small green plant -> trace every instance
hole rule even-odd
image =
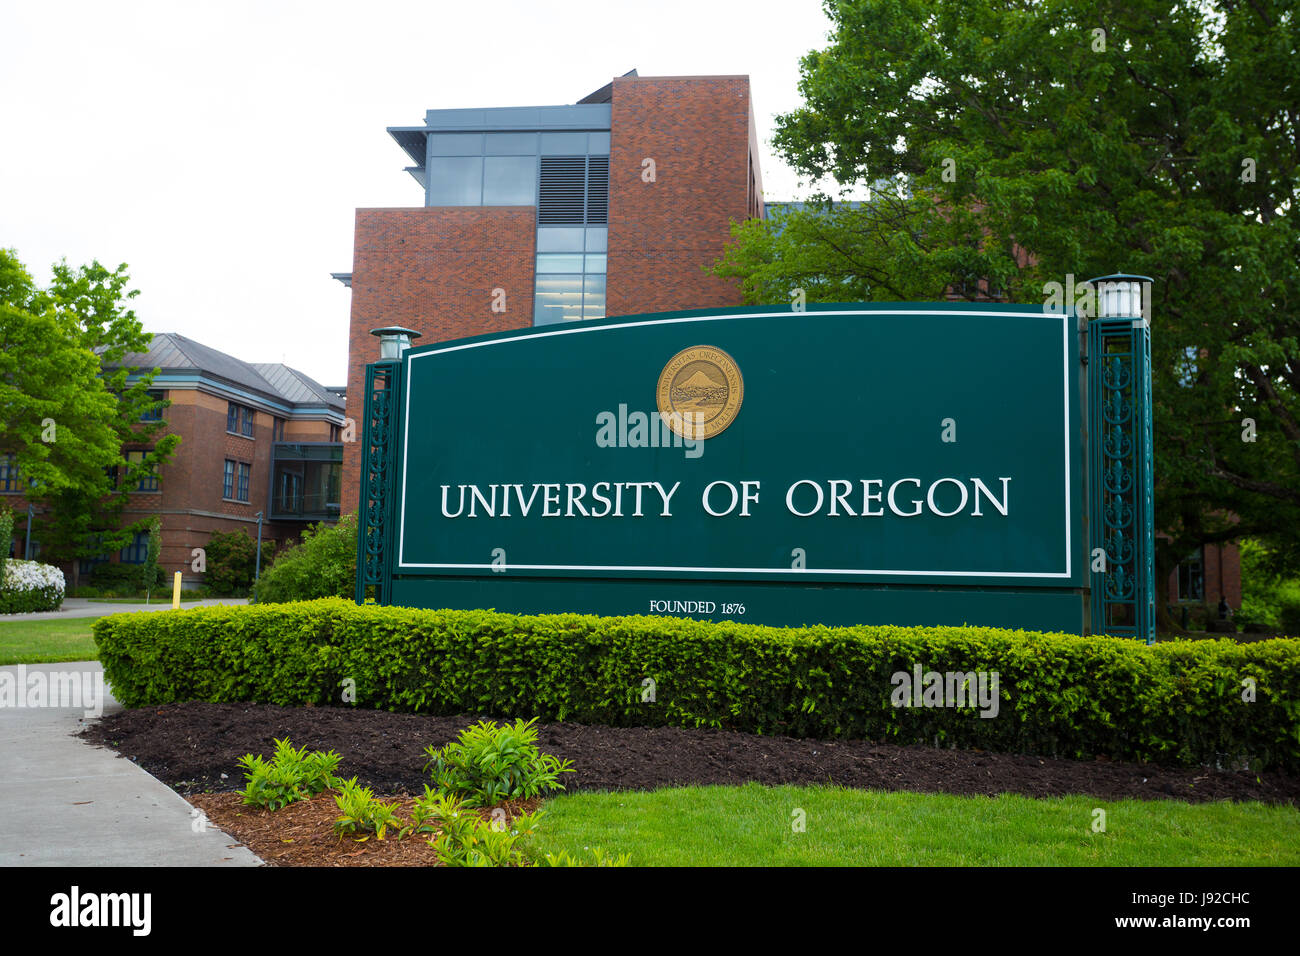
[[[272,760],[268,761],[260,755],[246,754],[237,763],[245,772],[247,784],[241,793],[245,804],[263,807],[274,811],[300,800],[305,800],[341,783],[334,775],[341,758],[335,751],[307,753],[306,748],[294,749],[287,738],[275,741],[276,747]]]
[[[631,853],[626,853],[616,856],[606,853],[601,847],[591,847],[590,851],[594,860],[589,863],[576,856],[571,855],[566,851],[546,854],[535,864],[540,867],[583,867],[587,866],[604,867],[626,867],[631,865]]]
[[[424,769],[431,774],[434,786],[458,797],[471,806],[489,806],[511,800],[533,798],[547,791],[565,788],[558,781],[559,774],[572,771],[571,763],[540,752],[536,745],[538,734],[534,718],[528,721],[518,720],[514,724],[498,727],[494,721],[481,721],[461,732],[457,740],[440,749],[429,746],[424,750],[429,759]]]
[[[471,809],[454,802],[443,806],[450,811],[444,815],[440,809],[438,819],[440,833],[428,841],[437,853],[441,862],[448,867],[500,867],[529,865],[529,860],[522,851],[521,843],[534,833],[541,813],[527,813],[518,815],[506,826],[482,819]]]
[[[333,830],[341,839],[345,834],[353,836],[357,842],[365,842],[373,833],[379,841],[383,841],[389,826],[397,830],[399,840],[410,832],[411,828],[404,825],[396,810],[396,804],[382,802],[376,798],[371,788],[357,786],[357,778],[353,777],[341,785],[340,793],[334,797],[342,815],[334,821]]]

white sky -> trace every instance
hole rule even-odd
[[[41,286],[53,262],[130,264],[137,314],[150,332],[177,332],[251,362],[286,362],[329,386],[345,384],[350,292],[328,275],[351,270],[355,208],[421,205],[421,189],[403,170],[410,160],[385,131],[388,126],[421,124],[427,108],[569,104],[633,68],[643,75],[748,74],[760,130],[765,196],[775,200],[803,197],[796,177],[771,152],[772,117],[798,106],[798,60],[806,51],[825,46],[829,26],[818,0],[601,0],[458,2],[144,2],[140,0],[2,0],[0,18],[0,246],[13,248]]]

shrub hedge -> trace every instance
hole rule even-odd
[[[1167,642],[1149,646],[1129,640],[968,627],[907,628],[882,626],[781,628],[654,617],[526,616],[490,612],[383,608],[327,599],[286,605],[228,606],[104,617],[93,626],[100,659],[115,696],[129,707],[195,700],[295,705],[340,703],[349,678],[360,706],[398,711],[499,716],[528,715],[618,726],[704,726],[801,737],[846,737],[1079,757],[1096,755],[1190,765],[1249,757],[1257,767],[1300,769],[1300,640]],[[893,707],[891,676],[920,664],[925,671],[998,671],[1000,713],[985,719],[972,707]],[[1254,679],[1255,701],[1242,700],[1246,678]]]
[[[54,566],[35,561],[7,559],[0,570],[0,613],[6,614],[51,611],[60,609],[65,595],[65,581],[61,570]]]

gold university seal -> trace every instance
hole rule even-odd
[[[684,349],[671,358],[661,372],[657,386],[657,404],[661,417],[671,430],[685,438],[706,439],[720,434],[735,420],[743,400],[743,380],[736,362],[723,350],[706,344]]]

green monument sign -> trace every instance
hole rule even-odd
[[[488,607],[509,611],[661,614],[776,624],[828,623],[975,624],[1083,632],[1087,627],[1091,553],[1084,529],[1086,380],[1077,318],[1036,307],[940,303],[728,309],[625,317],[518,331],[406,349],[397,360],[372,365],[368,379],[358,599],[425,607]]]

